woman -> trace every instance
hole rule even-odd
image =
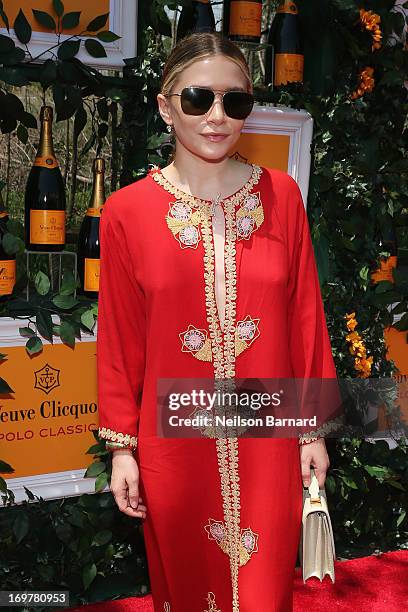
[[[314,464],[321,487],[329,464],[324,439],[318,435],[287,438],[161,437],[158,433],[156,383],[158,379],[213,378],[336,377],[304,204],[297,183],[285,172],[236,161],[230,157],[252,105],[252,84],[245,58],[235,44],[209,32],[185,37],[172,51],[164,69],[161,92],[157,97],[160,114],[177,139],[174,159],[166,168],[153,167],[146,177],[114,193],[106,203],[101,225],[101,267],[98,334],[99,433],[113,453],[111,488],[120,510],[131,517],[142,517],[155,612],[287,612],[292,610],[292,591],[301,520],[302,480],[308,485],[310,464]]]

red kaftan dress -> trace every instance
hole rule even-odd
[[[98,327],[99,434],[109,441],[121,440],[133,446],[140,470],[141,493],[147,508],[144,531],[155,612],[291,612],[293,580],[301,522],[302,490],[298,439],[255,438],[193,439],[162,438],[157,434],[156,386],[157,378],[336,377],[336,373],[325,319],[309,227],[301,193],[295,180],[283,171],[252,165],[252,176],[242,188],[213,208],[210,201],[197,199],[173,186],[155,166],[144,178],[114,193],[105,205],[101,221],[101,267]]]

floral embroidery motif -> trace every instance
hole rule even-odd
[[[218,608],[215,600],[215,596],[213,592],[208,592],[207,597],[208,609],[204,610],[204,612],[221,612],[220,608],[219,610]]]
[[[241,207],[237,212],[237,240],[244,239],[248,240],[254,231],[260,227],[264,220],[264,215],[263,208],[259,192],[247,195]]]
[[[200,215],[199,211],[193,211],[191,207],[186,203],[178,200],[169,204],[169,211],[166,217],[166,221],[169,228],[170,229],[182,248],[197,248],[199,242],[201,238],[199,227],[200,219]]]
[[[248,314],[243,320],[237,321],[236,327],[235,338],[235,355],[237,356],[243,352],[246,349],[253,343],[255,339],[259,337],[260,333],[258,327],[260,320],[259,318],[255,319],[251,318]]]
[[[137,448],[137,437],[126,434],[119,432],[114,431],[104,427],[98,428],[98,433],[99,437],[115,443],[119,444],[123,447],[130,446],[128,447]]]
[[[239,565],[241,566],[246,564],[250,559],[253,553],[258,551],[258,538],[259,536],[249,528],[241,529],[240,548]],[[225,554],[229,554],[228,542],[226,530],[224,523],[221,521],[217,521],[213,519],[209,518],[209,523],[204,527],[210,540],[215,540]]]
[[[182,332],[179,334],[182,344],[182,352],[189,352],[198,359],[204,361],[211,361],[212,357],[211,352],[211,343],[209,339],[207,330],[203,329],[199,329],[190,324],[186,331]]]
[[[166,601],[165,603],[164,601],[164,609],[163,607],[164,612],[171,612],[171,610],[170,603]]]
[[[202,361],[212,361],[212,344],[208,336],[208,332],[204,329],[200,329],[190,324],[187,329],[179,334],[180,339],[182,343],[182,351],[191,353],[196,358]],[[249,314],[244,319],[237,322],[235,332],[235,356],[239,355],[251,345],[260,335],[258,327],[260,319],[251,317]]]

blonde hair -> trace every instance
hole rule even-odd
[[[169,94],[179,75],[185,69],[198,60],[217,55],[222,55],[235,62],[241,70],[247,82],[247,93],[253,93],[253,87],[252,80],[247,62],[239,47],[234,43],[217,32],[201,32],[199,33],[194,33],[180,40],[170,53],[164,66],[161,84],[161,93],[165,95]]]

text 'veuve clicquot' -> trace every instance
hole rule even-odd
[[[27,249],[35,251],[60,251],[64,249],[65,243],[65,211],[66,205],[64,184],[57,160],[53,148],[52,132],[53,110],[48,106],[42,106],[40,115],[41,127],[40,140],[36,157],[27,181],[25,195],[25,241]]]

